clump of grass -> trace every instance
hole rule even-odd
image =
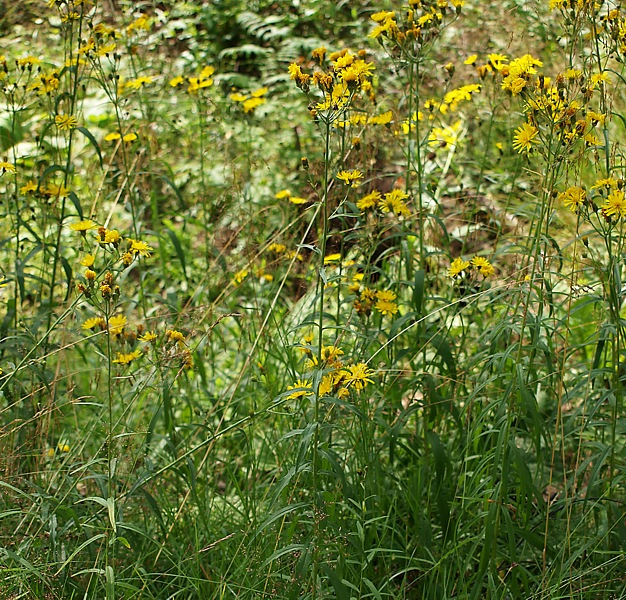
[[[224,50],[224,40],[212,40],[203,51],[202,19],[211,20],[211,8],[191,9],[183,2],[159,7],[60,0],[48,4],[38,35],[26,48],[10,42],[0,58],[0,194],[2,198],[2,373],[0,592],[8,598],[208,598],[273,596],[283,598],[614,598],[624,588],[623,302],[624,179],[621,134],[625,16],[618,5],[557,1],[538,6],[534,30],[546,36],[532,47],[513,26],[511,45],[455,43],[485,32],[471,8],[460,1],[417,2],[345,12],[306,2],[304,15],[285,3],[285,18],[264,5],[243,13],[235,2],[222,7],[247,42]],[[178,54],[159,44],[179,37]],[[551,37],[555,22],[562,28],[558,43]]]

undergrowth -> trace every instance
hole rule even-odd
[[[0,595],[4,598],[312,598],[614,599],[626,597],[624,385],[626,379],[624,298],[624,68],[626,17],[619,2],[572,0],[496,5],[460,0],[412,0],[407,4],[288,2],[171,3],[55,0],[7,6],[0,20],[1,361]]]

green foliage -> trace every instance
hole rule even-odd
[[[218,598],[589,598],[623,598],[626,547],[624,401],[626,321],[623,312],[624,245],[623,72],[626,18],[617,4],[508,2],[505,6],[431,1],[385,7],[323,2],[78,2],[4,4],[0,1],[0,215],[0,369],[0,596],[7,598],[205,599]]]

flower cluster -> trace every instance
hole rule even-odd
[[[262,87],[255,90],[248,94],[243,94],[239,92],[232,93],[229,97],[232,101],[236,102],[243,109],[244,113],[253,113],[255,109],[262,105],[266,102],[265,96],[269,90],[267,87]]]
[[[342,359],[344,352],[337,346],[322,346],[321,353],[321,364],[319,358],[313,354],[312,346],[313,336],[310,334],[304,337],[301,348],[306,357],[306,369],[311,370],[321,368],[325,371],[319,386],[319,396],[333,395],[340,399],[350,397],[350,389],[360,392],[369,384],[374,382],[371,378],[374,373],[365,363],[345,364]],[[311,380],[306,378],[297,380],[293,385],[289,385],[287,390],[295,390],[287,396],[290,400],[312,394],[313,390]]]
[[[397,11],[388,11],[384,10],[371,15],[371,19],[377,24],[368,36],[380,41],[387,40],[393,42],[406,49],[409,43],[415,43],[422,44],[435,38],[444,23],[444,19],[448,14],[457,15],[464,4],[464,0],[409,0],[407,9],[401,13]]]
[[[455,279],[466,274],[468,271],[472,270],[477,273],[479,273],[485,278],[495,275],[495,270],[490,261],[480,256],[475,256],[469,262],[460,257],[456,258],[451,264],[447,271],[448,277]]]
[[[409,217],[411,213],[404,200],[410,198],[408,194],[399,189],[395,189],[383,195],[379,190],[373,190],[358,200],[356,204],[357,208],[363,213],[377,209],[382,213],[391,213],[400,216]]]
[[[186,91],[191,94],[197,94],[199,91],[213,86],[214,82],[213,76],[215,72],[214,66],[205,66],[197,76],[185,76],[179,75],[173,78],[169,81],[169,85],[173,88],[178,88],[186,84]]]
[[[353,279],[353,283],[349,289],[356,294],[353,305],[358,314],[366,317],[370,315],[373,309],[383,316],[392,316],[398,313],[398,306],[396,302],[396,293],[391,290],[374,290],[366,286],[361,286],[361,277],[357,276]]]
[[[331,121],[336,120],[347,110],[356,94],[363,92],[373,99],[373,89],[371,80],[374,69],[374,64],[365,60],[366,52],[362,49],[354,55],[350,50],[346,49],[326,55],[326,48],[318,48],[312,52],[312,60],[316,68],[312,75],[304,72],[299,64],[293,62],[289,67],[289,75],[299,88],[309,95],[312,103],[311,112],[313,116],[323,115]],[[310,92],[312,88],[323,95],[320,97]]]

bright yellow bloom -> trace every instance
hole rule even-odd
[[[140,350],[136,350],[130,353],[117,353],[117,357],[111,362],[122,364],[128,364],[138,358],[142,356],[142,352]]]
[[[179,75],[173,78],[169,81],[169,85],[174,88],[180,86],[184,81],[184,77]]]
[[[131,246],[130,251],[135,254],[138,254],[143,257],[150,257],[150,252],[154,249],[145,242],[139,240],[129,239]]]
[[[157,337],[156,333],[152,332],[148,331],[150,332],[147,332],[139,338],[140,341],[147,342],[152,342],[156,340],[157,340],[158,336]]]
[[[610,193],[602,209],[602,213],[606,216],[612,216],[614,215],[618,218],[626,217],[626,199],[623,190],[615,190]]]
[[[372,116],[371,115],[367,121],[368,124],[372,124],[383,125],[388,124],[392,121],[393,115],[392,110],[386,112],[379,115]]]
[[[310,380],[302,380],[298,379],[295,384],[288,386],[287,390],[297,390],[286,397],[289,399],[296,399],[311,393],[312,391],[312,386]]]
[[[341,254],[339,253],[334,253],[336,254],[327,255],[324,259],[324,264],[329,264],[337,262],[341,260]]]
[[[346,387],[353,386],[358,391],[362,390],[368,383],[373,383],[373,379],[370,379],[374,372],[370,369],[369,369],[365,363],[357,363],[357,364],[349,367],[343,371],[343,380]]]
[[[495,273],[495,269],[488,260],[484,258],[479,256],[475,256],[470,262],[472,267],[478,270],[485,277],[491,276]]]
[[[20,192],[22,195],[38,190],[37,185],[34,181],[30,180],[25,184],[25,185],[20,188]]]
[[[353,187],[357,187],[359,183],[359,180],[363,178],[363,173],[357,169],[349,171],[343,170],[338,173],[336,177],[340,180],[349,185]]]
[[[234,285],[237,285],[241,283],[245,280],[249,273],[247,269],[243,269],[234,274],[233,281]]]
[[[153,83],[154,79],[152,76],[141,76],[125,83],[125,88],[128,89],[137,90],[141,89],[145,85]]]
[[[579,187],[570,187],[564,192],[559,195],[559,200],[568,208],[573,212],[577,212],[580,207],[584,202],[586,197],[586,191]]]
[[[458,257],[452,263],[447,272],[448,277],[454,278],[470,267],[470,261],[464,261],[462,258]]]
[[[72,231],[81,232],[81,233],[95,228],[98,225],[90,219],[86,219],[79,222],[73,223],[68,226]],[[84,266],[90,266],[89,264]]]
[[[381,290],[376,292],[376,297],[380,300],[388,301],[390,302],[395,300],[396,298],[396,293],[391,290]]]
[[[398,311],[398,307],[396,303],[386,300],[379,300],[376,302],[375,309],[377,310],[383,315],[395,315]]]
[[[172,342],[176,342],[180,344],[184,343],[185,339],[184,334],[181,332],[177,330],[166,330],[166,334],[165,334],[168,340]]]
[[[6,172],[16,173],[16,166],[11,163],[9,163],[5,161],[0,161],[0,175],[2,175]]]
[[[93,328],[99,327],[104,330],[106,324],[105,320],[101,317],[93,317],[88,319],[81,325],[81,329],[86,330],[95,329]]]
[[[63,198],[68,196],[70,190],[61,184],[57,184],[52,182],[48,183],[46,187],[40,191],[46,195],[50,197],[56,197]]]
[[[99,47],[96,52],[96,56],[101,57],[106,56],[115,51],[116,47],[116,43],[114,42],[109,42],[109,43]]]
[[[88,268],[92,267],[95,261],[95,256],[91,254],[86,254],[80,262],[81,265],[86,267]]]
[[[533,144],[539,143],[535,138],[538,134],[538,129],[529,123],[525,123],[517,129],[514,137],[513,148],[517,150],[520,153],[524,152],[527,153],[532,149]]]
[[[76,117],[72,115],[65,115],[57,114],[54,120],[56,125],[59,130],[64,131],[68,131],[74,129],[78,124]]]
[[[263,98],[255,97],[247,100],[243,102],[242,106],[245,113],[249,113],[253,111],[267,101]]]
[[[381,198],[381,193],[377,190],[373,190],[373,191],[359,199],[356,204],[360,211],[364,212],[367,209],[376,207]]]
[[[36,66],[41,64],[42,60],[36,57],[30,55],[23,58],[17,60],[17,65],[20,67],[29,67]]]
[[[121,335],[127,323],[127,318],[123,315],[117,315],[109,318],[109,330],[111,334],[116,335]]]

